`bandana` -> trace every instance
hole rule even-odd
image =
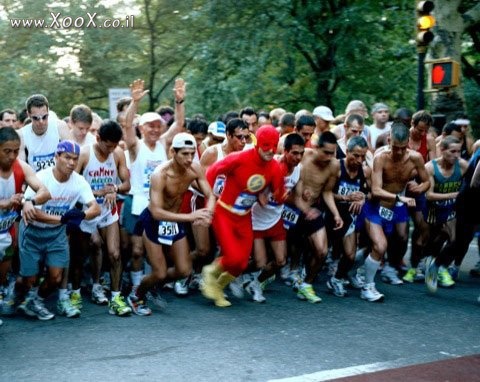
[[[56,152],[59,153],[72,153],[78,155],[80,154],[80,146],[76,143],[70,140],[64,140],[59,143],[58,143]]]

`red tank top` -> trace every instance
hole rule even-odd
[[[425,134],[426,135],[422,135],[420,145],[418,149],[416,151],[420,153],[421,154],[423,158],[425,163],[428,161],[428,157],[429,151],[428,153],[427,139],[427,135]]]

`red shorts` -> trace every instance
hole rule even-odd
[[[286,240],[286,231],[283,225],[283,219],[279,219],[279,220],[275,225],[270,228],[266,230],[260,231],[253,231],[254,235],[254,239],[269,239],[272,241],[282,241]]]
[[[184,193],[179,211],[181,213],[190,213],[205,207],[205,199],[203,196],[195,195],[192,191],[188,190]]]

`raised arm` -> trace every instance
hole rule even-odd
[[[185,131],[185,107],[186,89],[186,85],[185,81],[181,78],[177,78],[173,89],[174,93],[175,101],[175,121],[166,132],[162,135],[160,139],[163,145],[167,152],[168,152],[172,142],[173,138],[177,133]]]
[[[133,126],[133,121],[138,111],[138,106],[141,100],[149,91],[144,89],[144,81],[140,79],[136,79],[133,83],[129,85],[131,92],[132,101],[130,103],[126,111],[125,120],[125,141],[130,154],[131,158],[136,158],[138,141],[135,130]]]

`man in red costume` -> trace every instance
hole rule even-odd
[[[202,272],[203,282],[201,289],[204,296],[214,301],[217,307],[227,307],[232,304],[224,298],[223,289],[247,268],[249,258],[253,243],[253,233],[251,219],[251,209],[258,197],[260,203],[267,202],[266,193],[262,193],[268,186],[276,201],[282,203],[285,195],[284,186],[285,169],[273,159],[279,139],[279,134],[273,126],[267,125],[258,129],[256,133],[257,143],[256,147],[249,150],[231,154],[222,160],[210,166],[206,173],[207,179],[212,187],[217,176],[221,174],[226,177],[224,189],[217,203],[212,223],[220,250],[220,257],[211,264],[204,267]]]

